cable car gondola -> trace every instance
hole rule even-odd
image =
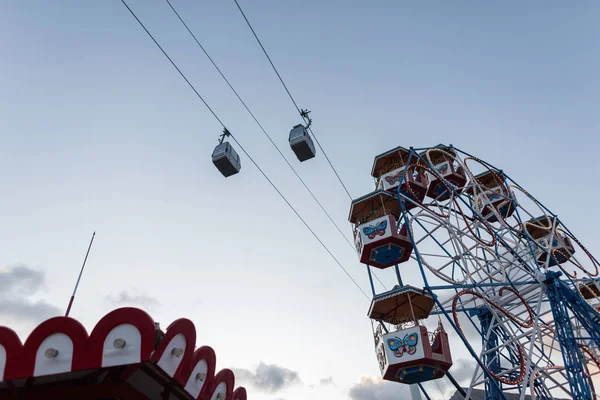
[[[308,132],[308,129],[313,121],[308,116],[308,110],[302,110],[301,115],[308,120],[307,126],[300,124],[294,126],[290,132],[289,139],[290,146],[300,162],[302,162],[315,157],[316,151],[313,141]]]
[[[241,161],[239,156],[231,144],[231,143],[224,141],[225,137],[232,135],[225,127],[224,132],[221,136],[219,144],[215,148],[212,154],[212,162],[221,173],[225,178],[238,173],[241,168]]]

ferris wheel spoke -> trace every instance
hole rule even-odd
[[[506,272],[504,266],[496,254],[486,247],[479,246],[474,250],[476,250],[474,255],[472,255],[472,259],[476,267],[474,272],[482,272],[490,279],[497,282],[502,282],[506,281]],[[494,273],[490,272],[490,269],[494,270]],[[496,276],[499,271],[500,277]],[[478,256],[479,251],[482,255]],[[480,279],[481,282],[484,279]]]
[[[531,342],[529,346],[528,353],[526,359],[526,364],[525,369],[526,373],[525,377],[525,381],[528,382],[531,371],[533,367],[532,363],[535,348],[537,344],[535,340],[538,334],[538,330],[540,321],[539,317],[543,298],[543,291],[540,290],[537,296],[537,300],[534,313],[535,317],[533,327],[531,334]],[[520,400],[524,400],[525,396],[525,391],[522,392]],[[530,386],[530,390],[532,395],[534,395],[534,391],[533,386]]]
[[[484,382],[485,380],[484,376],[485,376],[483,369],[480,367],[479,363],[476,363],[476,367],[473,373],[467,393],[467,394],[466,398],[470,398],[473,388],[477,387],[478,386],[477,382]]]
[[[420,227],[425,227],[427,223],[436,222],[438,225],[428,232],[424,232],[418,241],[421,242],[428,238],[430,238],[443,249],[443,254],[435,254],[436,258],[440,258],[448,257],[447,261],[439,266],[435,272],[431,267],[431,263],[426,260],[434,255],[432,252],[418,253],[421,259],[436,276],[450,283],[463,283],[470,279],[473,273],[480,274],[485,269],[473,262],[478,257],[472,253],[479,251],[478,250],[481,246],[470,233],[465,233],[445,220],[427,215],[417,213],[413,218],[413,227],[415,220]],[[454,267],[452,272],[444,272],[450,266]]]
[[[530,382],[530,389],[532,398],[536,400],[542,398],[552,398],[551,390],[562,386],[557,380],[553,379],[552,374],[564,370],[564,366],[545,366],[547,367],[536,368],[532,374]],[[556,386],[552,387],[548,387],[544,384],[541,383],[545,381],[545,379],[551,380]],[[521,396],[521,400],[525,398],[523,393]],[[569,394],[568,392],[565,394]]]
[[[420,253],[421,256],[434,257],[443,258],[447,258],[447,255],[443,255],[431,253],[427,253],[421,252]]]
[[[457,304],[463,294],[470,294],[482,300],[484,306],[481,310],[489,310],[489,317],[481,317],[483,331],[482,334],[483,341],[479,355],[479,358],[487,371],[493,378],[507,385],[516,385],[523,381],[524,375],[524,354],[518,339],[514,337],[511,332],[507,332],[504,320],[500,318],[500,314],[505,317],[509,316],[506,311],[495,304],[484,296],[474,291],[468,290],[463,290],[454,297],[452,309],[455,323],[460,331],[463,335],[458,318]],[[485,382],[485,381],[471,383],[475,386]],[[501,366],[506,364],[511,366],[507,368]],[[502,311],[499,315],[496,311]],[[485,316],[485,313],[480,315]],[[517,375],[514,374],[518,371]]]

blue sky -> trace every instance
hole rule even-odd
[[[44,313],[67,304],[91,231],[99,232],[72,314],[90,327],[106,312],[123,303],[141,303],[164,326],[182,315],[196,321],[199,343],[215,347],[219,367],[255,368],[260,362],[279,365],[297,373],[300,380],[271,394],[249,386],[252,399],[344,399],[362,377],[364,383],[379,373],[373,352],[367,302],[246,158],[241,173],[225,180],[212,165],[210,155],[222,129],[118,0],[97,2],[32,0],[5,2],[0,21],[2,61],[0,65],[0,147],[1,187],[0,264],[8,268],[21,264],[46,274],[38,290],[18,292],[29,305],[44,304]],[[395,2],[249,0],[240,2],[300,106],[312,110],[315,132],[354,198],[374,189],[369,174],[373,156],[397,145],[421,147],[448,142],[500,167],[557,213],[579,237],[593,238],[597,227],[591,204],[600,193],[596,187],[600,90],[598,49],[600,6],[597,2]],[[232,1],[172,0],[176,8],[271,135],[349,238],[348,199],[322,155],[300,165],[287,145],[287,134],[300,119]],[[368,287],[366,273],[347,244],[318,208],[163,1],[129,0],[130,5],[229,128],[366,291]],[[44,314],[34,313],[15,322],[24,335]],[[600,247],[589,238],[586,245],[597,254]],[[15,314],[4,308],[2,321]]]

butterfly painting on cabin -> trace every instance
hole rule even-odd
[[[369,239],[374,239],[377,235],[382,236],[384,235],[387,227],[387,220],[383,220],[374,226],[370,225],[366,227],[363,228],[363,233],[369,237]]]
[[[404,173],[404,170],[401,170],[395,174],[384,177],[385,181],[390,185],[394,185],[399,182]]]
[[[394,353],[397,358],[401,357],[405,352],[410,355],[414,354],[416,351],[416,346],[418,342],[418,337],[417,333],[406,334],[403,339],[396,337],[387,339],[388,346]]]
[[[445,175],[448,171],[449,165],[450,164],[446,163],[440,166],[436,167],[436,169],[440,175]]]

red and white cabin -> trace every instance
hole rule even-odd
[[[400,146],[397,147],[375,157],[371,174],[376,179],[376,188],[379,190],[385,190],[396,194],[400,185],[399,192],[406,197],[410,200],[402,199],[405,209],[409,210],[413,208],[425,198],[429,184],[429,180],[426,174],[422,172],[417,166],[418,158],[414,156],[410,158],[410,151]]]
[[[441,180],[437,175],[428,172],[426,173],[429,179],[429,186],[427,192],[427,196],[440,201],[447,200],[452,194],[447,188],[458,190],[462,189],[467,184],[467,178],[464,169],[456,163],[456,152],[451,148],[440,145],[436,148],[430,149],[420,154],[442,178]]]
[[[375,331],[375,350],[383,379],[393,381],[411,384],[441,378],[452,365],[452,359],[447,335],[440,324],[436,332],[430,334],[424,326],[418,325],[418,321],[428,318],[434,305],[434,298],[427,292],[409,285],[396,286],[391,290],[375,296],[372,301],[368,314],[369,318],[380,322],[379,326]],[[384,332],[382,322],[395,326],[405,326],[394,332]],[[406,327],[408,323],[414,326]]]
[[[549,256],[548,266],[553,266],[568,261],[575,252],[575,249],[569,237],[564,234],[559,230],[554,228],[554,217],[546,216],[543,216],[529,220],[523,224],[528,234],[539,246],[534,249],[534,253],[540,266],[545,264]]]
[[[511,194],[499,175],[493,171],[487,171],[474,177],[475,181],[467,188],[466,193],[472,195],[471,200],[471,206],[478,212],[489,222],[494,222],[498,221],[497,213],[503,218],[508,218],[513,214],[514,210],[513,200],[511,198]],[[480,186],[476,186],[477,182]]]
[[[448,335],[442,329],[435,332],[430,340],[430,334],[424,326],[415,326],[409,328],[385,334],[377,338],[375,347],[383,379],[409,384],[419,383],[443,377],[452,365],[452,359],[449,346]]]
[[[352,201],[349,219],[354,225],[354,234],[355,246],[361,263],[366,264],[382,269],[407,261],[412,253],[412,245],[405,225],[398,226],[396,222],[400,215],[400,206],[397,197],[393,194],[386,191],[379,190]]]

